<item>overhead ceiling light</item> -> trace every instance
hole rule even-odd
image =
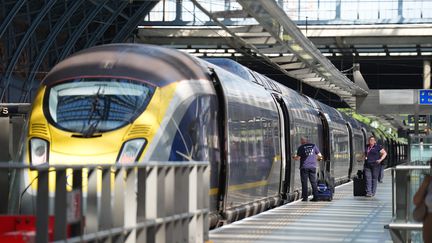
[[[388,55],[384,52],[375,52],[371,53],[367,52],[369,53],[363,53],[361,52],[357,54],[360,56],[384,56]]]
[[[270,53],[268,54],[264,54],[265,56],[272,57],[278,57],[281,55],[277,53]]]
[[[392,56],[413,56],[417,55],[417,52],[390,52],[389,55]]]
[[[228,53],[208,53],[207,56],[216,57],[229,57],[233,55],[234,54]]]

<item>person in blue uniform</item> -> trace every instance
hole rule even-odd
[[[318,148],[315,144],[308,142],[306,137],[301,137],[301,145],[297,150],[297,155],[293,156],[293,160],[300,160],[300,173],[302,188],[302,201],[308,201],[308,188],[307,183],[309,178],[312,187],[313,193],[313,197],[312,201],[316,201],[317,187],[317,180],[316,175],[317,161],[318,157],[321,161],[322,156]]]
[[[381,168],[381,164],[387,155],[387,153],[381,145],[377,144],[374,136],[370,136],[368,142],[365,152],[365,156],[364,173],[366,181],[366,197],[371,197],[375,196],[378,180],[379,175]]]

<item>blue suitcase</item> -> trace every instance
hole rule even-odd
[[[323,182],[318,182],[317,187],[318,190],[317,191],[316,200],[319,201],[332,201],[333,197],[333,189],[329,187],[327,183]]]
[[[317,194],[315,199],[318,201],[332,201],[335,190],[335,180],[333,176],[332,178],[326,170],[322,170],[318,173],[317,190]],[[324,161],[324,167],[322,168],[326,168],[331,167],[327,164],[331,162],[329,161]]]

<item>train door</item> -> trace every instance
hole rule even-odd
[[[349,146],[350,164],[348,174],[348,178],[351,178],[351,175],[353,170],[355,158],[354,157],[354,143],[353,145],[354,140],[354,136],[351,124],[347,123],[347,125],[349,136]]]
[[[363,135],[364,143],[363,144],[365,148],[366,146],[368,141],[367,140],[367,133],[365,129],[363,128],[362,127],[361,131]]]
[[[363,150],[367,149],[366,148],[367,142],[368,144],[367,137],[367,133],[365,129],[363,128],[362,127],[361,131],[363,135],[363,142],[364,140],[363,146]]]
[[[321,151],[325,161],[330,161],[331,159],[331,150],[330,131],[328,121],[325,114],[323,112],[319,111],[319,115],[322,125],[322,130],[323,134],[322,135],[323,143],[323,148],[321,148]],[[330,163],[325,163],[325,168],[321,168],[321,169],[325,169],[327,172],[331,172],[331,167]]]
[[[290,126],[289,115],[287,107],[282,97],[276,94],[273,95],[276,102],[278,111],[279,112],[281,136],[280,135],[281,143],[281,172],[280,176],[281,180],[280,187],[280,193],[283,199],[287,199],[287,196],[289,192],[290,188],[291,169],[292,169],[291,165],[290,132]]]
[[[218,123],[218,145],[220,152],[219,156],[220,159],[218,165],[212,165],[211,177],[217,182],[213,183],[218,186],[210,189],[210,195],[211,204],[214,203],[215,209],[220,213],[225,210],[226,202],[226,195],[228,184],[229,167],[227,165],[227,147],[226,140],[227,142],[226,114],[224,92],[222,88],[221,83],[214,69],[210,68],[209,71],[210,78],[212,79],[218,100],[217,125]],[[217,223],[218,219],[212,219],[211,217],[210,223],[212,228]]]

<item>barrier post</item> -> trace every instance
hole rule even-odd
[[[82,235],[84,232],[84,227],[83,206],[83,192],[82,188],[83,188],[82,182],[83,176],[83,171],[80,167],[80,169],[73,169],[72,176],[73,176],[72,181],[72,190],[78,192],[77,200],[73,202],[77,204],[73,206],[77,207],[77,211],[75,216],[77,217],[77,222],[74,222],[71,226],[71,236],[75,236]]]
[[[85,232],[86,234],[93,233],[97,232],[99,230],[98,217],[98,211],[97,204],[98,206],[97,189],[97,169],[89,169],[88,172],[87,176],[88,180],[87,184],[87,201],[85,217]]]
[[[198,188],[197,181],[198,174],[197,171],[198,170],[197,166],[192,166],[189,171],[189,187],[188,192],[189,198],[188,203],[189,201],[189,212],[193,213],[197,211],[197,198],[198,200],[197,193]],[[192,219],[190,220],[189,225],[188,233],[189,237],[189,243],[199,242],[199,236],[197,232],[198,226],[197,220],[197,215],[194,215]]]
[[[128,202],[126,198],[126,193],[127,187],[125,184],[126,170],[122,169],[123,168],[119,168],[115,171],[114,188],[114,193],[112,213],[113,217],[113,227],[122,227],[126,226],[125,217],[125,211],[129,206],[134,207],[128,204],[134,202]],[[112,242],[125,242],[124,235],[118,235]]]
[[[55,213],[54,236],[54,240],[63,240],[67,238],[66,230],[67,222],[67,205],[66,178],[67,180],[66,173],[66,169],[57,169],[56,172],[55,196],[55,209],[54,213]]]
[[[175,214],[174,211],[174,206],[176,202],[175,193],[174,191],[175,187],[174,183],[175,181],[175,168],[173,167],[167,166],[163,166],[164,176],[164,216],[172,216]],[[175,220],[173,221],[164,223],[165,231],[165,242],[177,242],[177,237],[174,233],[174,228]]]
[[[49,185],[49,169],[48,167],[42,170],[38,170],[38,181],[36,205],[37,207],[36,216],[36,242],[48,242],[48,232],[49,198],[48,183]]]
[[[136,186],[137,208],[136,215],[137,223],[142,223],[145,221],[146,217],[146,211],[147,207],[146,200],[146,194],[147,172],[147,168],[143,167],[137,169],[136,173],[137,177],[136,181],[137,185]],[[136,242],[151,242],[147,240],[147,228],[142,228],[137,230],[136,235]]]
[[[138,203],[138,191],[136,185],[137,176],[136,178],[137,172],[133,169],[125,169],[126,174],[125,183],[126,188],[125,189],[124,206],[125,204],[124,215],[124,227],[134,227],[137,223],[137,219],[138,213],[137,215]],[[125,243],[129,243],[135,242],[137,233],[135,228],[127,236]]]

